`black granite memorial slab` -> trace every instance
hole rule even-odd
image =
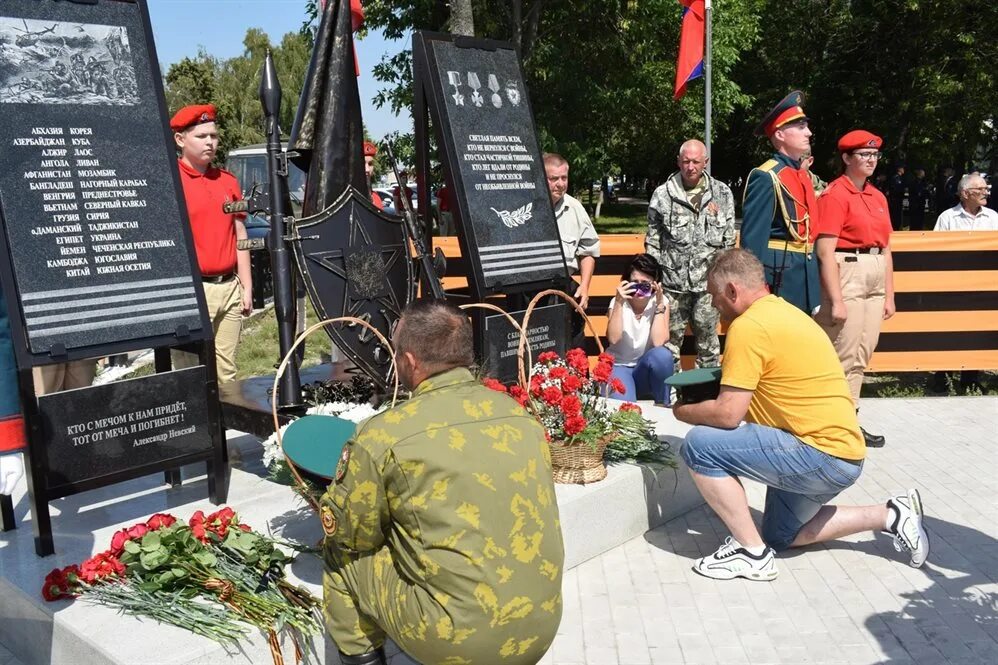
[[[206,378],[205,367],[198,367],[42,396],[38,400],[42,430],[46,438],[46,480],[51,496],[58,496],[61,487],[77,487],[93,479],[169,462],[193,455],[211,453],[212,442],[204,393]]]
[[[518,55],[511,44],[416,31],[413,40],[414,67],[418,97],[424,96],[435,124],[456,209],[462,253],[468,259],[471,291],[480,300],[492,294],[529,290],[567,281],[567,272],[524,78]]]
[[[485,374],[506,383],[516,382],[518,376],[518,360],[517,353],[520,342],[520,334],[503,315],[489,315],[483,317],[482,335],[480,356],[484,364]],[[547,351],[554,351],[563,356],[567,350],[568,305],[561,303],[536,308],[532,311],[526,332],[532,358],[535,362],[538,354]],[[509,312],[518,323],[522,323],[524,311]]]
[[[21,319],[14,328],[23,330],[33,365],[52,361],[50,356],[101,355],[93,347],[133,342],[131,349],[156,346],[149,340],[179,334],[187,343],[211,334],[199,311],[200,285],[191,247],[186,212],[179,203],[179,186],[158,71],[142,3],[101,0],[87,4],[49,0],[4,0],[0,7],[0,183],[0,206],[18,299],[10,299]]]

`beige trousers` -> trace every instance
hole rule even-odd
[[[235,356],[240,335],[242,318],[241,309],[242,287],[238,279],[234,278],[228,281],[218,284],[207,282],[202,283],[204,289],[208,312],[213,327],[218,381],[220,384],[235,380],[236,374]],[[175,350],[171,352],[174,368],[179,369],[193,367],[198,364],[198,355]]]
[[[847,319],[841,323],[831,323],[831,303],[823,293],[821,310],[816,319],[831,339],[845,373],[854,402],[858,405],[864,372],[877,345],[882,324],[885,299],[885,259],[883,255],[836,253],[835,257],[838,265],[842,297],[847,310]]]
[[[86,359],[51,365],[36,367],[32,370],[35,392],[38,396],[77,388],[88,387],[92,384],[96,374],[96,361],[92,359]]]

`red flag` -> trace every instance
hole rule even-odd
[[[682,22],[676,72],[674,99],[678,100],[685,94],[687,83],[696,78],[703,76],[705,29],[705,0],[679,0],[683,7]]]

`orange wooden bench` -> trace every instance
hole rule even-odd
[[[998,232],[930,232],[894,232],[891,241],[894,259],[897,314],[884,323],[880,339],[869,369],[873,372],[925,371],[971,369],[998,370]],[[599,336],[605,335],[607,307],[629,259],[636,253],[643,251],[644,234],[601,235],[601,253],[591,287],[589,313]],[[442,280],[446,291],[467,287],[466,265],[462,259],[456,237],[434,237],[434,247],[441,247],[448,258],[447,276]],[[696,353],[693,340],[688,331],[682,347],[682,365],[691,367]]]

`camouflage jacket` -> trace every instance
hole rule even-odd
[[[516,619],[526,635],[535,626],[550,623],[556,627],[561,613],[561,583],[564,551],[550,463],[550,453],[541,424],[508,396],[484,387],[467,369],[457,368],[433,376],[418,385],[411,399],[366,421],[346,446],[335,479],[321,499],[326,545],[352,552],[371,552],[387,545],[401,577],[427,590],[458,623],[503,625]],[[520,629],[507,624],[508,634],[519,634]]]
[[[728,186],[704,173],[702,177],[708,179],[708,185],[703,195],[699,213],[690,205],[680,175],[677,171],[654,191],[648,209],[648,229],[645,242],[645,250],[659,261],[663,270],[663,285],[666,290],[676,292],[706,292],[706,272],[709,259],[719,250],[732,247],[735,240],[735,220],[733,196]]]

